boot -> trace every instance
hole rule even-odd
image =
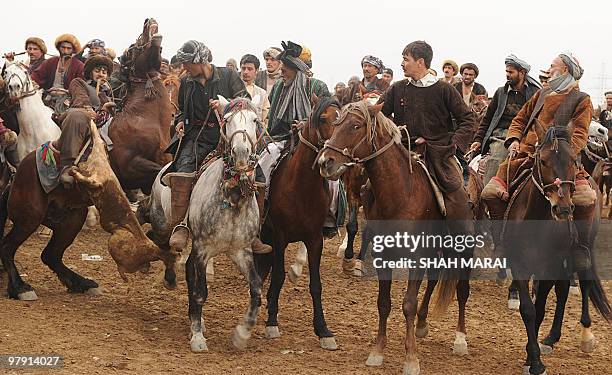
[[[260,231],[263,224],[265,218],[264,214],[265,214],[264,208],[266,187],[265,184],[257,184],[256,198],[260,217]],[[271,246],[262,242],[258,235],[251,243],[252,252],[255,254],[265,254],[269,253],[273,250]]]
[[[191,191],[195,174],[179,173],[170,176],[171,196],[171,210],[172,224],[174,228],[168,244],[177,251],[181,251],[186,247],[189,236],[189,229],[186,224],[186,216],[189,206]]]
[[[498,197],[500,196],[496,194],[485,198],[483,195],[482,199],[486,205],[489,211],[489,215],[491,226],[491,234],[494,245],[494,251],[498,257],[504,257],[504,250],[502,242],[502,234],[505,212],[507,208],[507,203]]]
[[[590,254],[590,235],[593,215],[594,213],[595,205],[589,206],[575,206],[573,216],[575,226],[577,230],[577,238],[571,249],[573,258],[575,272],[585,271],[591,268],[592,264]]]

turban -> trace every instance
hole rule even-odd
[[[176,55],[178,62],[185,63],[192,63],[196,64],[209,63],[212,61],[212,54],[208,47],[206,47],[202,42],[191,40],[187,42],[178,50]]]
[[[447,59],[448,60],[444,60],[443,63],[442,68],[444,68],[444,66],[449,65],[452,67],[456,75],[459,70],[458,64],[453,60]]]
[[[364,63],[368,63],[368,64],[372,65],[378,69],[378,73],[380,73],[383,71],[384,67],[382,60],[374,56],[370,55],[366,55],[362,60],[361,63],[362,67]]]
[[[528,63],[523,60],[520,59],[513,54],[510,54],[510,55],[506,57],[505,62],[506,65],[511,65],[519,69],[523,70],[527,73],[529,72],[531,67]]]
[[[582,76],[584,71],[579,62],[577,58],[570,52],[562,52],[559,56],[568,69],[569,74],[576,80],[579,80]]]
[[[276,47],[270,47],[263,52],[263,55],[264,59],[268,57],[270,57],[274,59],[277,59],[279,55],[282,51],[280,48]]]
[[[290,41],[286,42],[281,42],[284,50],[278,56],[278,60],[282,61],[288,67],[304,72],[310,71],[306,62],[299,58],[308,56],[302,56],[303,50],[302,46],[299,45]]]
[[[464,63],[460,68],[460,74],[463,74],[463,71],[466,69],[474,70],[475,72],[475,77],[478,77],[479,73],[479,70],[477,66],[473,63]]]

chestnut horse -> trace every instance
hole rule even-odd
[[[569,282],[567,264],[571,263],[569,246],[576,240],[575,236],[576,230],[586,231],[590,234],[589,243],[593,244],[599,227],[600,211],[596,208],[600,205],[601,195],[598,191],[595,203],[594,216],[590,222],[577,222],[573,220],[575,210],[584,208],[574,205],[571,192],[574,184],[576,155],[571,150],[571,123],[566,127],[551,126],[545,131],[537,121],[534,124],[538,140],[531,177],[525,181],[512,197],[506,216],[503,243],[514,280],[519,289],[521,316],[526,328],[528,341],[526,347],[527,357],[524,367],[524,373],[541,375],[547,371],[541,360],[541,349],[537,339],[540,326],[544,318],[548,293],[555,284],[562,284],[564,292],[557,296],[559,302],[557,308],[553,329],[558,325],[560,331]],[[612,322],[612,311],[594,264],[588,271],[578,272],[582,296],[582,348],[592,348],[594,337],[590,330],[591,321],[588,310],[589,297],[597,310],[607,322]],[[535,305],[529,293],[529,281],[532,274],[538,282]],[[551,329],[551,334],[543,342],[550,347],[559,338],[552,336],[555,332]],[[541,237],[539,233],[548,233]]]
[[[401,143],[400,129],[380,112],[382,105],[368,106],[367,102],[350,103],[343,108],[331,139],[327,141],[318,161],[321,175],[331,179],[339,179],[349,166],[357,164],[365,167],[371,186],[371,198],[363,203],[367,220],[406,220],[435,222],[443,219],[425,171],[412,160],[412,156]],[[420,370],[416,344],[415,325],[418,292],[424,276],[425,269],[418,268],[410,271],[408,286],[402,307],[406,321],[406,326],[404,374],[409,375],[418,374]],[[387,322],[391,307],[391,298],[390,294],[392,274],[391,269],[377,268],[379,287],[377,304],[378,303],[379,322],[376,343],[369,356],[366,365],[379,367],[383,361],[383,353],[387,340],[386,334]],[[452,300],[458,281],[453,278],[444,278],[437,282],[438,292],[437,308],[444,311]],[[427,258],[436,258],[438,249],[423,249],[418,255]],[[458,293],[460,306],[467,301],[468,293]],[[458,332],[456,337],[464,339],[465,332]],[[411,162],[415,166],[409,169]]]
[[[113,148],[109,154],[112,167],[125,190],[141,189],[145,194],[149,194],[154,180],[161,168],[171,160],[171,156],[164,152],[170,141],[170,129],[174,109],[160,77],[159,69],[161,65],[161,35],[157,34],[158,26],[154,19],[146,19],[143,30],[135,44],[131,45],[122,58],[122,74],[128,81],[127,94],[123,101],[122,111],[114,117],[109,129],[109,136],[113,142]]]
[[[301,241],[306,245],[310,278],[309,287],[314,310],[313,322],[315,334],[320,338],[320,347],[334,351],[337,347],[333,333],[329,330],[325,321],[321,298],[322,290],[320,271],[320,263],[323,245],[322,228],[331,203],[331,195],[327,183],[314,168],[317,156],[324,141],[329,138],[333,130],[332,124],[336,117],[338,108],[334,100],[328,98],[314,99],[313,113],[323,113],[319,118],[310,118],[299,132],[299,139],[291,155],[282,160],[271,176],[268,199],[269,208],[262,232],[262,240],[273,246],[273,253],[264,255],[255,255],[255,262],[263,281],[271,271],[271,278],[267,296],[268,317],[265,332],[267,338],[276,338],[280,336],[277,317],[279,308],[279,297],[285,278],[285,249],[289,243]]]

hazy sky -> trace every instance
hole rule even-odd
[[[429,1],[418,4],[404,0],[332,1],[247,1],[243,0],[190,2],[183,0],[109,0],[90,2],[84,0],[40,1],[6,1],[2,4],[3,22],[0,51],[23,51],[23,41],[30,36],[39,36],[45,40],[51,53],[56,53],[52,43],[57,35],[68,32],[76,35],[83,45],[91,38],[100,38],[119,53],[135,41],[141,31],[144,18],[153,17],[158,21],[163,40],[164,56],[170,58],[186,40],[195,39],[202,41],[211,49],[215,65],[223,65],[230,56],[239,60],[243,54],[253,53],[263,61],[261,53],[268,46],[280,46],[280,40],[290,40],[307,46],[312,50],[314,76],[326,82],[331,90],[337,81],[347,81],[352,74],[362,76],[360,62],[363,55],[370,54],[380,57],[386,65],[394,70],[396,79],[402,79],[401,52],[406,44],[415,40],[426,40],[434,49],[432,66],[441,75],[441,61],[450,57],[459,63],[474,62],[480,67],[480,75],[477,79],[491,93],[505,82],[504,59],[510,52],[532,64],[532,76],[537,78],[538,70],[548,67],[553,57],[563,50],[571,50],[580,60],[585,71],[580,87],[591,95],[595,103],[601,102],[603,89],[612,89],[612,43],[610,18],[612,3],[599,1],[579,1],[580,6],[570,6],[564,1],[517,0],[505,1]]]

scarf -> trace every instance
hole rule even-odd
[[[522,69],[527,73],[529,72],[531,67],[528,63],[523,60],[519,59],[518,57],[513,54],[510,54],[510,55],[506,57],[505,62],[506,65],[511,65],[517,67],[518,69]]]
[[[275,122],[280,122],[280,121],[291,124],[296,120],[303,120],[309,117],[311,110],[310,100],[307,86],[309,82],[307,75],[301,71],[298,71],[296,76],[292,82],[282,88],[278,112],[275,115]]]
[[[196,64],[209,63],[212,61],[212,54],[209,48],[202,43],[194,40],[190,40],[183,45],[177,52],[176,57],[179,62],[184,63],[192,63]]]
[[[554,92],[559,93],[563,92],[575,86],[577,82],[575,78],[569,73],[566,73],[550,79],[549,78],[548,83],[550,87]]]

